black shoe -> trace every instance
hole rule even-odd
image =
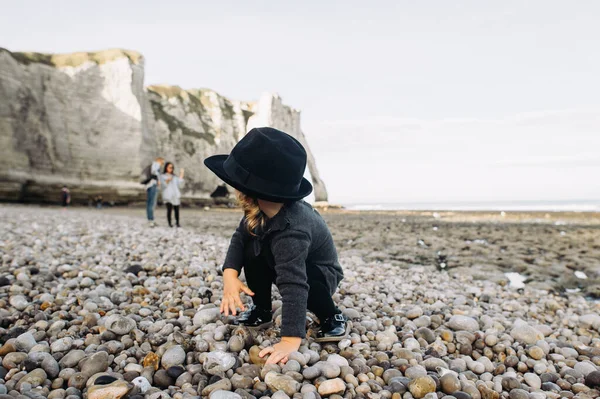
[[[339,313],[332,316],[326,319],[321,322],[321,326],[317,334],[315,341],[319,342],[340,341],[348,336],[349,329],[348,320],[343,314]]]
[[[253,305],[246,311],[240,314],[238,318],[232,323],[235,325],[240,325],[245,326],[251,328],[257,328],[261,329],[270,327],[272,324],[272,312],[261,308],[259,308]]]
[[[181,227],[178,222],[176,225],[177,228],[180,228]]]

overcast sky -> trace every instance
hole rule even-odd
[[[363,1],[301,1],[292,5],[284,1],[119,1],[15,1],[3,3],[0,19],[0,46],[13,51],[65,52],[88,51],[117,47],[137,50],[146,57],[146,84],[165,83],[189,88],[208,87],[234,99],[253,100],[265,91],[278,92],[287,104],[302,110],[302,124],[333,202],[482,201],[600,199],[600,1]]]

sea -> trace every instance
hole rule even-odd
[[[508,201],[486,202],[404,202],[382,203],[341,203],[347,210],[375,211],[398,210],[421,210],[474,211],[533,211],[556,212],[600,212],[600,199],[598,200],[547,201]]]

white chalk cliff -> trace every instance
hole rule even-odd
[[[209,89],[184,90],[176,86],[151,86],[144,88],[144,59],[139,53],[121,50],[55,55],[32,53],[13,53],[0,48],[0,156],[6,163],[0,170],[0,199],[48,202],[56,202],[63,184],[69,185],[75,202],[83,202],[100,193],[106,201],[125,203],[143,199],[145,194],[141,185],[137,182],[141,169],[155,157],[160,155],[186,169],[187,182],[182,196],[189,202],[203,203],[220,182],[202,163],[204,158],[213,154],[228,153],[250,128],[260,126],[271,126],[287,132],[297,138],[307,149],[308,163],[317,201],[327,201],[327,193],[300,125],[300,112],[284,105],[278,95],[264,94],[257,103],[230,100]]]
[[[254,127],[269,126],[286,132],[293,136],[303,145],[307,152],[307,165],[311,176],[314,189],[315,201],[327,201],[327,192],[324,183],[321,179],[316,166],[316,161],[309,147],[305,136],[301,128],[300,121],[300,111],[297,110],[283,104],[281,98],[277,95],[267,94],[262,96],[258,102],[251,105],[251,109],[253,114],[249,119],[247,126],[248,131]]]

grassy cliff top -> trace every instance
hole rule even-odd
[[[87,62],[92,62],[99,65],[113,61],[120,58],[128,58],[134,64],[139,64],[142,58],[141,54],[135,51],[119,49],[111,49],[95,52],[80,52],[64,54],[50,54],[31,52],[11,52],[5,49],[0,48],[0,52],[8,52],[14,59],[23,64],[28,65],[32,63],[39,63],[59,68],[62,67],[75,67],[83,64]]]
[[[178,97],[182,95],[185,91],[185,90],[178,86],[162,85],[151,85],[146,87],[147,90],[156,94],[162,97],[170,98],[173,97]]]
[[[240,101],[232,100],[222,95],[211,89],[206,88],[188,89],[187,90],[175,85],[164,85],[161,84],[157,85],[150,85],[146,87],[147,91],[166,99],[173,98],[179,98],[180,100],[191,101],[195,98],[201,101],[207,101],[206,96],[213,94],[217,96],[217,98],[221,100],[230,106],[235,102],[239,103],[242,109],[246,109],[253,108],[256,102],[252,101]]]
[[[156,94],[162,97],[168,98],[179,97],[186,97],[191,95],[198,97],[205,95],[209,93],[213,93],[217,94],[217,96],[225,98],[213,90],[204,88],[194,89],[183,89],[179,86],[163,85],[151,85],[147,86],[147,90]]]

